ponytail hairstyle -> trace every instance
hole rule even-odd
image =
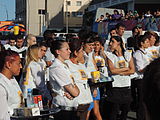
[[[27,68],[31,61],[39,62],[38,61],[39,59],[38,54],[38,50],[39,48],[37,44],[29,46],[28,50],[27,51],[26,57],[26,61],[24,69],[25,72]]]
[[[125,51],[124,44],[121,37],[119,36],[113,36],[110,38],[110,42],[113,38],[114,39],[118,42],[120,42],[120,46],[122,50],[122,54],[125,60],[127,61],[125,58],[124,53],[125,55]],[[114,54],[117,56],[114,50],[113,53]]]
[[[69,43],[70,51],[71,51],[70,58],[76,57],[74,53],[75,51],[78,52],[82,47],[82,42],[78,39],[76,39],[74,40]]]
[[[56,51],[56,50],[60,50],[62,47],[64,42],[65,43],[67,42],[63,40],[54,40],[56,41],[52,41],[51,44],[51,49],[50,47],[51,52],[55,57],[56,59],[58,56],[58,55]]]
[[[140,44],[143,43],[148,39],[148,35],[140,35],[138,38],[137,44],[138,42],[138,47],[139,49],[142,45]]]

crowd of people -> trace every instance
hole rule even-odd
[[[115,9],[113,12],[113,14],[108,13],[108,12],[104,15],[100,15],[99,19],[98,17],[96,21],[97,22],[108,21],[112,21],[127,20],[136,20],[143,21],[143,19],[148,18],[160,18],[160,10],[158,9],[154,12],[152,14],[150,10],[146,11],[146,13],[139,14],[138,11],[134,10],[136,11],[129,10],[125,15],[122,10],[119,11]]]
[[[152,31],[142,32],[142,27],[139,25],[135,26],[132,31],[133,35],[126,40],[123,37],[125,29],[125,25],[118,23],[114,28],[110,30],[110,36],[109,40],[105,40],[98,36],[98,34],[94,32],[88,32],[84,30],[79,30],[78,38],[73,37],[66,40],[55,40],[55,33],[49,30],[46,30],[43,35],[44,39],[45,40],[37,43],[35,35],[30,34],[24,37],[25,36],[18,35],[10,38],[9,43],[4,45],[0,44],[0,102],[2,106],[0,109],[0,119],[5,120],[9,120],[12,115],[15,108],[24,107],[25,103],[24,98],[27,98],[27,89],[37,89],[42,96],[44,107],[48,107],[52,109],[61,110],[54,114],[54,120],[100,120],[104,119],[111,120],[127,120],[127,115],[130,110],[136,110],[137,120],[156,120],[159,106],[159,96],[157,97],[157,91],[159,94],[159,79],[158,81],[159,73],[158,67],[159,65],[160,48],[159,43],[159,37],[157,33]],[[99,71],[101,75],[113,79],[111,86],[95,87],[89,85],[88,81],[94,79],[91,73]],[[102,106],[102,97],[105,97],[106,107]],[[106,114],[101,114],[106,111]]]

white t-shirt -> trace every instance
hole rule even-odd
[[[138,75],[138,77],[136,78],[141,79],[143,78],[143,74],[137,71],[142,70],[150,63],[150,62],[147,56],[147,52],[145,50],[141,49],[139,50],[137,50],[133,55],[135,63],[136,71]]]
[[[94,64],[93,57],[93,53],[92,52],[87,55],[86,53],[84,53],[85,63],[85,65],[86,69],[87,67],[87,72],[88,78],[91,78],[91,72],[96,71],[97,71]]]
[[[51,53],[50,48],[48,48],[45,55],[44,59],[45,61],[49,61],[53,62],[55,58],[53,54]]]
[[[106,41],[104,45],[104,51],[109,51],[109,44],[110,40],[109,39],[107,40]]]
[[[68,60],[64,62],[68,63],[67,64],[71,73],[72,74],[76,84],[78,87],[80,91],[80,93],[78,97],[76,97],[77,100],[79,104],[88,104],[92,102],[93,101],[92,98],[90,88],[87,82],[88,82],[88,79],[85,66],[82,64],[74,64],[69,60]]]
[[[152,61],[160,56],[160,46],[152,46],[146,49],[147,55],[149,60]]]
[[[22,93],[20,88],[15,78],[9,80],[7,77],[0,73],[0,106],[1,104],[0,111],[0,120],[7,120],[11,119],[9,118],[12,114],[13,116],[13,109],[15,108],[19,108],[21,106],[22,100],[21,102],[22,98]]]
[[[11,47],[10,44],[5,44],[4,46],[6,51],[7,50]]]
[[[45,83],[45,85],[48,80],[49,82],[49,68],[47,68],[46,62],[42,59],[41,58],[38,62],[40,65],[44,75]]]
[[[132,52],[126,51],[123,58],[123,56],[121,56],[119,57],[112,53],[111,52],[107,54],[108,59],[111,60],[115,68],[118,68],[129,67],[129,61],[130,61],[132,56],[131,53]],[[131,86],[131,83],[130,76],[126,75],[120,75],[116,74],[118,75],[112,75],[112,76],[114,80],[112,83],[113,87],[126,87]]]
[[[48,99],[51,99],[51,96],[49,95],[49,91],[48,91],[46,86],[45,83],[45,75],[44,66],[42,66],[41,62],[39,62],[31,61],[28,66],[27,68],[27,72],[25,74],[23,81],[21,82],[23,91],[24,97],[26,97],[27,89],[29,88],[33,89],[34,88],[38,88],[44,96],[48,97]]]
[[[59,106],[78,107],[76,106],[78,106],[78,102],[75,98],[72,100],[69,99],[65,96],[64,95],[65,92],[67,92],[64,87],[65,85],[74,84],[74,80],[71,73],[66,65],[60,61],[60,60],[56,58],[53,63],[50,67],[49,69],[49,73],[50,79],[49,79],[52,86],[53,91],[57,94],[53,99],[52,103],[58,107]]]
[[[10,46],[10,49],[14,51],[19,53],[20,58],[24,58],[25,57],[24,54],[27,50],[28,48],[24,46],[22,48],[18,48],[15,46]]]

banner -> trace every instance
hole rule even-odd
[[[137,24],[141,24],[143,29],[143,30],[148,31],[155,31],[160,32],[160,18],[146,18],[142,20],[134,20],[118,21],[112,21],[98,22],[100,23],[95,22],[93,25],[93,29],[92,29],[93,31],[98,33],[102,38],[106,38],[106,39],[108,38],[108,34],[111,29],[114,28],[116,27],[114,26],[118,23],[121,23],[125,25],[126,26],[126,30],[130,30],[131,31]]]

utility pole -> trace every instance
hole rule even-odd
[[[68,18],[68,5],[67,0],[66,0],[65,4],[66,2],[66,32],[68,35],[68,27],[69,23]]]
[[[8,21],[8,11],[6,6],[5,6],[7,19]]]
[[[45,0],[45,25],[47,29],[48,27],[48,2],[49,1]]]

